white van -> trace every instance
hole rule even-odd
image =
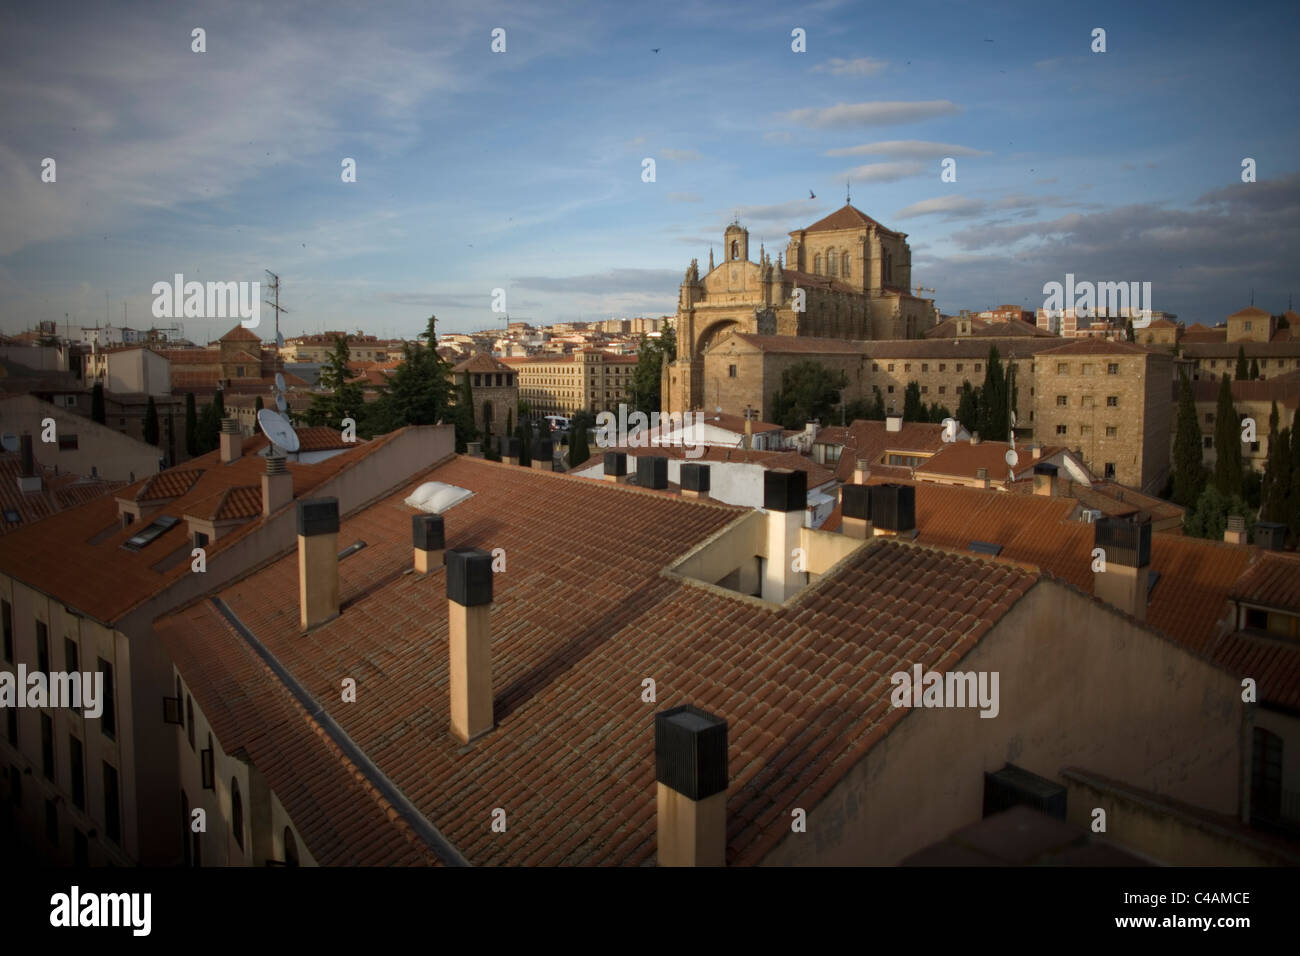
[[[556,415],[548,415],[544,418],[549,424],[551,432],[566,431],[570,428],[571,420],[567,417]]]

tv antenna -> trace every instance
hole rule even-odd
[[[269,306],[275,311],[275,322],[276,330],[275,339],[278,350],[284,348],[284,339],[280,331],[279,324],[280,313],[289,311],[279,305],[280,280],[278,275],[273,273],[269,270],[264,270],[270,278],[268,282],[268,290],[274,294],[274,298],[264,300],[264,304]]]

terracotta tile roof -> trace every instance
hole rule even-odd
[[[782,280],[793,282],[796,286],[804,288],[817,288],[861,296],[866,296],[863,290],[841,279],[818,274],[805,272],[787,268],[782,270]]]
[[[808,232],[831,231],[862,228],[874,226],[878,230],[890,235],[900,235],[888,229],[850,204],[846,205],[802,230]]]
[[[1270,313],[1265,310],[1252,306],[1248,306],[1230,315],[1228,319],[1237,318],[1249,318],[1262,317],[1266,318],[1270,317]]]
[[[1240,677],[1250,677],[1255,680],[1259,701],[1300,712],[1300,647],[1293,643],[1255,631],[1237,631],[1222,637],[1209,648],[1210,656],[1221,666]]]
[[[1118,354],[1151,355],[1153,350],[1132,343],[1117,341],[1109,341],[1094,337],[1072,339],[1066,344],[1045,350],[1042,354],[1054,356],[1065,355],[1103,355]]]
[[[182,349],[156,349],[156,351],[174,365],[181,364],[208,364],[215,365],[219,364],[219,351],[215,348],[186,348]]]
[[[888,432],[884,421],[855,420],[849,427],[833,426],[820,429],[814,444],[840,445],[843,449],[835,468],[836,478],[842,482],[851,482],[858,458],[870,460],[872,474],[884,477],[910,478],[911,468],[885,465],[884,460],[888,452],[936,454],[944,444],[942,437],[943,426],[939,424],[904,422],[899,432]]]
[[[183,516],[215,521],[234,520],[257,517],[262,512],[262,498],[260,486],[249,485],[226,489],[201,500],[186,509]]]
[[[1289,400],[1300,398],[1300,370],[1279,375],[1275,374],[1264,380],[1234,380],[1230,382],[1231,395],[1235,401],[1265,401],[1276,400],[1283,405]],[[1197,379],[1191,383],[1195,401],[1200,402],[1216,402],[1219,389],[1219,382],[1206,379]],[[1177,386],[1175,382],[1175,398],[1177,394]],[[1287,423],[1283,422],[1279,427],[1285,427]]]
[[[1231,594],[1232,598],[1276,609],[1300,613],[1300,555],[1267,552],[1240,578]]]
[[[1010,447],[1007,442],[983,441],[976,446],[967,441],[944,443],[934,456],[916,468],[916,474],[975,479],[979,468],[985,468],[990,481],[1004,482],[1011,471],[1019,478],[1032,473],[1035,465],[1064,450],[1064,446],[1047,446],[1042,449],[1039,459],[1034,459],[1032,444],[1016,445],[1018,460],[1013,470],[1005,460]]]
[[[294,429],[299,439],[300,451],[307,452],[353,448],[358,444],[364,443],[364,439],[359,439],[355,442],[348,442],[344,441],[342,432],[326,426],[299,426]]]
[[[224,342],[243,341],[255,342],[260,343],[260,337],[255,333],[241,324],[238,324],[233,328],[221,337],[218,341]]]
[[[1300,341],[1292,339],[1263,342],[1227,342],[1222,339],[1215,341],[1188,341],[1186,335],[1182,341],[1182,356],[1188,358],[1228,358],[1235,359],[1243,348],[1247,358],[1258,357],[1300,358]]]
[[[253,355],[245,351],[240,350],[228,354],[225,359],[226,362],[235,361],[249,363],[256,367],[260,365],[260,358]]]
[[[7,534],[35,521],[99,497],[124,486],[126,482],[83,477],[67,473],[55,475],[52,469],[41,467],[42,483],[40,491],[24,492],[19,489],[17,480],[21,473],[21,454],[0,451],[0,535]],[[9,522],[3,513],[8,511],[17,512],[19,521]]]
[[[495,578],[492,618],[496,729],[466,749],[447,734],[447,623],[443,572],[411,576],[410,510],[400,504],[404,491],[342,522],[340,542],[363,537],[370,545],[339,565],[343,614],[304,637],[298,628],[296,556],[292,553],[223,591],[221,599],[472,864],[643,864],[655,855],[652,711],[688,701],[729,720],[728,862],[757,863],[788,831],[782,807],[814,804],[905,715],[874,689],[888,686],[887,675],[918,662],[941,672],[957,664],[1039,578],[1020,569],[941,551],[879,541],[857,552],[784,606],[767,608],[660,572],[666,565],[746,511],[462,457],[417,479],[444,481],[475,493],[445,514],[448,547],[508,548],[510,569]],[[268,708],[279,695],[213,681],[199,655],[218,660],[233,656],[231,630],[208,601],[160,619],[155,629],[206,711],[237,698],[217,731],[226,749],[252,748],[277,718]],[[293,820],[312,813],[333,782],[319,773],[294,777],[296,755],[318,745],[318,734],[297,726],[285,756],[262,769]],[[356,676],[372,704],[362,708],[333,704],[343,676]],[[495,806],[508,807],[511,838],[503,841],[483,823]],[[639,680],[652,673],[659,685],[656,709],[640,702]],[[361,828],[383,828],[371,814]]]
[[[221,464],[216,450],[107,496],[102,496],[10,534],[0,552],[0,571],[105,624],[111,624],[190,572],[188,561],[156,570],[160,560],[189,545],[187,523],[180,521],[138,552],[123,550],[122,543],[142,530],[140,521],[121,528],[117,500],[166,500],[158,514],[180,518],[193,506],[229,488],[259,486],[266,460],[257,454],[268,442],[258,435],[244,441],[242,459],[225,466]],[[392,436],[384,436],[315,464],[288,463],[296,499],[383,445]],[[209,558],[261,524],[255,520],[210,543]],[[169,500],[162,498],[167,492],[179,495]]]
[[[971,329],[969,337],[1006,337],[1045,338],[1059,341],[1059,336],[1041,329],[1023,320],[993,321],[968,317]],[[926,339],[958,338],[960,316],[946,319],[923,333]]]
[[[862,343],[862,351],[871,359],[879,361],[893,359],[931,359],[979,362],[986,359],[992,347],[997,347],[1001,360],[1025,359],[1056,347],[1062,340],[1055,336],[1038,338],[989,336],[985,337],[963,337],[956,339],[908,339],[878,340]],[[972,376],[980,374],[971,370]],[[972,383],[979,385],[981,380]]]

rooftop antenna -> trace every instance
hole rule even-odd
[[[279,299],[280,283],[279,276],[269,270],[265,270],[270,279],[268,283],[268,288],[274,295],[274,299],[265,299],[265,304],[271,306],[275,313],[275,322],[276,330],[275,339],[277,348],[284,349],[285,343],[279,325],[280,313],[290,311],[279,306]]]
[[[846,179],[846,205],[851,204],[851,200],[850,181]]]

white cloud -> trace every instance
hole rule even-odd
[[[924,171],[924,166],[917,162],[894,162],[870,164],[856,167],[840,174],[838,178],[848,178],[858,183],[891,182],[918,175]]]
[[[931,100],[927,101],[879,101],[856,103],[842,103],[826,108],[811,107],[798,109],[782,114],[781,118],[787,121],[814,128],[826,128],[883,125],[918,121],[960,112],[960,108],[948,100]]]
[[[817,73],[828,72],[834,75],[872,76],[881,73],[888,65],[888,61],[867,57],[862,57],[849,60],[838,58],[833,58],[827,63],[817,64],[812,71]]]
[[[894,140],[869,143],[857,146],[837,148],[826,151],[824,155],[832,157],[867,155],[874,155],[916,159],[932,158],[952,156],[985,156],[991,153],[960,145],[916,140]]]
[[[671,161],[686,162],[691,162],[703,159],[702,155],[694,150],[662,149],[658,154],[663,158]]]
[[[678,202],[697,203],[702,201],[702,197],[697,194],[689,192],[669,192],[666,197],[671,201]]]
[[[950,218],[963,218],[978,215],[985,209],[985,203],[979,200],[968,199],[958,196],[952,196],[925,200],[908,206],[894,214],[896,219],[905,219],[928,215],[945,215]]]

